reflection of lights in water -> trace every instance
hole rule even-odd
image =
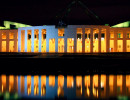
[[[57,95],[59,96],[61,92],[61,88],[59,86],[58,88]]]
[[[81,95],[82,93],[82,86],[81,88]]]
[[[46,92],[45,88],[43,87],[41,90],[41,96],[44,96]]]
[[[87,86],[87,94],[89,97],[90,93],[89,88]]]
[[[2,85],[2,94],[3,92],[3,83]]]

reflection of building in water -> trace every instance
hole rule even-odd
[[[85,90],[85,96],[88,97],[90,96],[90,75],[84,77]]]
[[[98,75],[94,75],[93,78],[93,96],[98,97]]]
[[[6,75],[2,75],[1,78],[2,83],[1,81],[2,85],[1,83],[1,89],[2,93],[6,91]]]
[[[100,83],[101,87],[101,96],[103,99],[106,95],[106,75],[101,75],[101,85]]]
[[[58,85],[57,94],[59,98],[59,96],[62,97],[64,96],[64,87],[63,89],[64,85],[64,76],[63,75],[59,75],[58,78]]]
[[[50,86],[54,87],[55,85],[55,76],[51,76],[50,74],[49,79],[49,86]]]
[[[82,76],[76,76],[76,95],[77,97],[81,97],[82,95]]]
[[[72,76],[67,76],[67,88],[73,88],[74,86],[74,77]]]
[[[45,96],[46,92],[46,76],[41,76],[41,96]]]
[[[67,94],[68,92],[72,94],[76,94],[72,96],[85,98],[102,98],[104,99],[110,97],[116,97],[120,95],[121,96],[130,96],[130,75],[106,75],[103,74],[99,75],[85,75],[84,77],[80,76],[75,76],[77,77],[72,76],[68,76],[66,77],[62,75],[56,76],[51,75],[48,77],[45,75],[38,76],[36,75],[32,76],[30,75],[24,76],[20,76],[8,75],[10,76],[5,75],[1,75],[0,78],[0,92],[5,93],[7,92],[12,93],[19,93],[19,95],[26,96],[36,96],[40,97],[41,96],[45,97],[51,93],[54,93],[54,98],[55,96],[62,97],[67,96],[71,96]],[[51,89],[53,89],[53,92],[51,92]],[[51,87],[53,88],[50,88]]]
[[[114,91],[114,75],[109,75],[109,95],[111,96],[115,94],[113,93]]]
[[[27,92],[29,96],[31,93],[31,76],[29,74],[27,77]]]
[[[38,95],[39,93],[39,76],[34,76],[34,95]]]
[[[121,75],[117,75],[117,94],[122,94],[122,86],[123,84],[122,85],[123,81],[122,83],[123,76]]]
[[[21,94],[24,94],[25,88],[25,80],[24,76],[20,76],[20,86]]]

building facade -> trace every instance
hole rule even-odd
[[[25,27],[20,27],[17,29],[6,29],[0,30],[0,52],[32,52],[51,53],[96,53],[115,52],[130,52],[130,28],[118,28],[102,25],[69,25],[65,28],[56,28],[55,25],[49,25],[45,26],[41,26]]]

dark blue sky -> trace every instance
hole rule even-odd
[[[1,1],[0,12],[1,10],[0,18],[1,22],[3,20],[7,20],[19,22],[27,24],[35,25],[54,24],[55,24],[55,17],[60,11],[64,10],[67,6],[67,5],[71,3],[72,0],[20,0],[6,0],[2,2]],[[109,23],[107,24],[113,25],[117,23],[122,22],[129,20],[130,20],[130,0],[79,0],[81,1],[93,12],[98,16],[105,22],[103,23]],[[72,7],[71,11],[66,18],[68,24],[87,24],[87,23],[91,24],[91,22],[92,21],[89,21],[94,19],[89,19],[87,14],[85,13],[83,8],[78,5],[76,7],[76,5]]]

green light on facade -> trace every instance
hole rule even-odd
[[[130,21],[125,22],[121,23],[120,23],[116,25],[112,26],[113,27],[118,27],[116,28],[121,27],[130,27]]]
[[[8,21],[4,21],[4,27],[0,26],[0,29],[11,29],[10,25],[11,26],[12,25],[16,26],[13,28],[19,29],[17,28],[24,27],[31,27],[31,25],[27,25],[25,24],[19,23]]]

